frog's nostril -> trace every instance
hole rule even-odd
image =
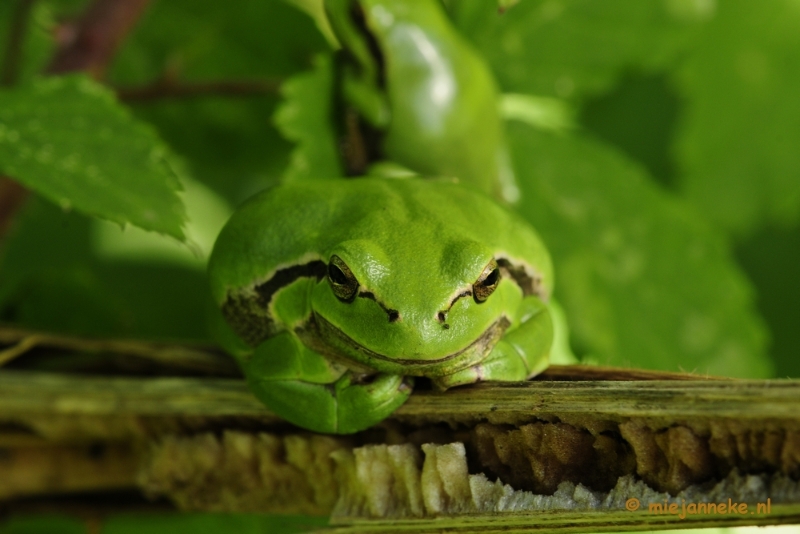
[[[390,324],[391,323],[398,321],[400,319],[400,315],[398,311],[396,310],[388,309],[390,310],[386,310],[389,320]]]
[[[437,320],[443,324],[446,319],[446,312],[442,311],[439,311],[437,315]]]

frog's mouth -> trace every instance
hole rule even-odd
[[[511,323],[507,317],[502,316],[493,323],[474,341],[464,348],[440,358],[428,360],[393,358],[374,351],[362,345],[317,313],[313,313],[308,321],[302,327],[296,328],[296,332],[306,345],[334,360],[340,361],[346,365],[357,368],[365,366],[369,371],[377,370],[382,372],[412,376],[425,376],[433,378],[440,376],[444,376],[479,363],[489,352],[503,335]]]

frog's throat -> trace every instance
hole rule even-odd
[[[443,357],[433,360],[399,359],[380,354],[360,344],[316,312],[312,314],[308,321],[295,329],[295,333],[309,348],[323,354],[331,360],[336,361],[356,370],[367,372],[380,372],[410,376],[423,376],[431,378],[445,376],[477,364],[486,357],[511,324],[510,320],[503,315],[493,323],[474,341],[466,347]]]

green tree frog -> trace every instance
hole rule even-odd
[[[212,293],[239,345],[234,350],[253,393],[278,415],[302,427],[325,433],[354,433],[379,422],[405,402],[411,392],[414,377],[428,377],[439,390],[485,380],[518,381],[537,374],[546,367],[554,330],[547,302],[552,289],[553,275],[549,253],[535,231],[516,215],[478,191],[444,180],[362,178],[347,180],[306,181],[280,185],[259,194],[235,212],[219,236],[208,264]]]
[[[374,128],[383,133],[381,144],[383,156],[421,174],[458,177],[462,181],[508,202],[515,202],[519,195],[505,140],[499,109],[498,89],[489,68],[480,56],[455,29],[443,10],[440,0],[325,0],[325,6],[331,26],[339,39],[346,59],[340,79],[343,98]]]

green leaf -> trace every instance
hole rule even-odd
[[[187,181],[185,197],[191,220],[186,227],[187,234],[202,256],[197,256],[171,238],[130,227],[123,230],[114,224],[73,213],[66,213],[38,196],[29,199],[17,218],[0,257],[0,321],[11,321],[34,329],[95,336],[197,340],[207,340],[207,311],[213,306],[205,273],[205,261],[216,235],[230,214],[230,208],[210,190],[193,181]],[[70,313],[63,313],[67,305]]]
[[[0,92],[0,171],[10,176],[67,209],[71,208],[121,224],[130,223],[145,229],[184,239],[182,225],[185,219],[185,211],[178,194],[180,183],[168,164],[168,151],[151,128],[133,119],[125,108],[117,104],[112,93],[84,76],[42,78],[29,86]]]
[[[31,328],[57,332],[94,336],[199,340],[207,339],[206,311],[211,299],[204,271],[175,258],[171,250],[161,251],[162,257],[156,257],[158,250],[141,250],[136,257],[118,249],[136,237],[117,232],[117,249],[110,250],[102,231],[102,222],[74,213],[66,213],[37,195],[27,201],[5,241],[0,261],[0,321],[9,321]],[[166,237],[149,234],[154,239]]]
[[[291,146],[270,123],[279,101],[277,94],[245,98],[213,97],[181,100],[167,99],[150,102],[132,103],[132,109],[136,117],[155,126],[161,136],[185,162],[192,176],[213,189],[235,205],[256,192],[277,182],[289,160]]]
[[[54,48],[53,30],[55,25],[51,2],[35,2],[30,11],[25,34],[19,55],[15,60],[17,64],[15,69],[18,79],[13,82],[26,81],[39,74],[45,67],[52,56]],[[18,8],[19,0],[0,2],[0,46],[0,63],[6,68],[5,62],[9,59],[7,55],[7,39],[10,34],[13,17]]]
[[[142,263],[167,264],[191,268],[205,274],[206,263],[218,234],[231,215],[233,210],[228,203],[211,189],[194,180],[186,179],[181,181],[185,189],[183,197],[189,219],[184,229],[190,248],[170,238],[134,227],[121,228],[117,225],[98,219],[93,219],[91,233],[94,253],[98,258]]]
[[[675,163],[671,149],[680,114],[682,101],[665,73],[648,76],[630,74],[622,78],[614,90],[597,98],[588,99],[581,105],[579,122],[600,139],[621,149],[628,155],[645,166],[652,176],[670,189],[674,189],[675,175]]]
[[[340,46],[331,26],[325,11],[325,0],[284,0],[289,4],[306,13],[314,22],[320,32],[332,48],[336,49]]]
[[[291,162],[284,176],[287,181],[315,178],[340,177],[343,173],[338,153],[336,139],[332,124],[333,65],[331,57],[321,55],[316,58],[314,70],[297,76],[285,83],[282,91],[285,99],[275,116],[275,124],[287,139],[294,141],[297,145],[291,156]]]
[[[657,69],[669,64],[691,43],[696,32],[713,12],[714,3],[689,0],[632,1],[626,0],[529,0],[519,3],[502,14],[498,13],[497,0],[472,0],[468,2],[451,2],[451,12],[457,26],[483,54],[492,67],[504,91],[536,94],[569,98],[600,92],[610,87],[625,69]]]
[[[309,67],[315,54],[329,49],[326,42],[310,18],[292,6],[280,1],[254,1],[229,4],[215,0],[170,0],[165,2],[153,2],[131,36],[117,55],[109,76],[115,83],[130,84],[148,83],[161,78],[167,72],[181,81],[219,79],[282,78]]]
[[[250,2],[232,7],[214,0],[172,0],[152,3],[132,34],[125,42],[108,75],[115,85],[126,87],[148,86],[160,80],[180,86],[185,84],[227,82],[235,86],[239,82],[272,80],[276,83],[311,67],[314,55],[329,49],[310,17],[284,2]],[[167,142],[185,160],[193,176],[237,204],[254,193],[276,182],[288,164],[292,145],[284,139],[271,122],[280,98],[276,90],[272,93],[245,95],[208,95],[135,101],[130,103],[137,117],[152,123]]]
[[[575,112],[564,100],[547,97],[539,97],[531,95],[510,93],[502,94],[499,104],[502,115],[506,120],[517,120],[543,130],[562,131],[576,128]]]
[[[791,0],[753,2],[746,0],[727,0],[719,3],[719,15],[711,24],[699,44],[677,76],[678,85],[686,102],[684,123],[676,142],[679,164],[683,171],[680,181],[683,192],[713,221],[738,234],[746,234],[770,223],[788,224],[800,221],[800,98],[800,69],[796,68],[800,60],[800,4]]]
[[[753,309],[751,288],[735,264],[726,243],[686,204],[673,198],[652,183],[645,172],[618,153],[591,139],[547,134],[517,123],[509,128],[512,150],[523,193],[520,211],[539,230],[552,253],[556,270],[556,296],[566,310],[577,353],[590,354],[604,363],[676,371],[680,369],[727,376],[750,377],[770,377],[771,368],[764,351],[765,337],[763,324]]]
[[[769,325],[772,339],[771,354],[775,362],[776,376],[800,378],[800,338],[797,327],[798,323],[797,304],[800,300],[800,281],[798,277],[798,265],[800,265],[800,225],[790,229],[766,228],[753,235],[746,241],[737,245],[737,256],[758,290],[758,306]]]

